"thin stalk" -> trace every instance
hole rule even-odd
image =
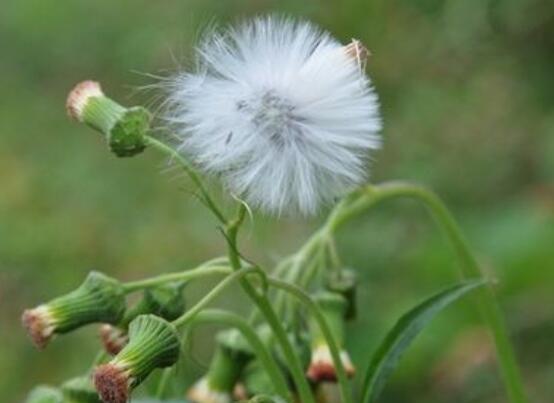
[[[162,142],[150,136],[145,136],[145,141],[147,145],[167,155],[172,159],[176,160],[197,187],[206,205],[221,223],[225,224],[227,220],[224,215],[213,200],[200,178],[189,162],[179,153],[176,150]]]
[[[213,309],[206,309],[198,314],[194,319],[192,324],[196,324],[210,322],[227,325],[235,328],[239,330],[255,352],[258,359],[275,386],[276,392],[283,398],[290,402],[292,401],[292,397],[287,385],[286,379],[268,350],[256,332],[247,321],[243,319],[239,316],[233,313],[225,311]]]
[[[317,305],[303,289],[293,284],[277,279],[269,277],[268,281],[270,285],[285,291],[293,296],[306,306],[317,321],[319,325],[330,351],[333,362],[336,369],[342,403],[351,403],[353,402],[345,369],[340,358],[340,351],[338,345],[324,316]]]
[[[235,282],[240,280],[245,276],[249,274],[259,272],[260,269],[253,267],[245,267],[233,272],[213,288],[198,302],[180,317],[172,323],[177,327],[182,327],[188,323],[210,303],[224,291],[224,290]]]
[[[303,370],[301,363],[292,346],[282,325],[266,295],[258,293],[248,280],[242,279],[241,284],[245,292],[257,306],[271,328],[278,342],[289,367],[290,372],[296,386],[302,403],[315,403],[315,400]],[[237,250],[237,239],[238,231],[246,213],[246,207],[241,203],[236,219],[229,224],[226,229],[226,235],[228,243],[228,248],[229,260],[234,270],[241,271],[241,260]]]
[[[228,274],[232,272],[231,268],[228,266],[206,266],[202,265],[200,267],[182,272],[170,273],[142,280],[125,283],[123,286],[126,293],[130,293],[139,290],[160,285],[171,282],[180,281],[191,280],[203,277],[221,274]]]
[[[380,202],[391,198],[404,197],[414,198],[420,201],[426,206],[453,246],[462,263],[462,274],[465,279],[481,278],[482,274],[480,267],[458,225],[452,215],[443,203],[435,194],[424,188],[416,185],[400,182],[392,182],[375,186],[369,186],[360,192],[358,198],[336,209],[330,217],[324,228],[330,233],[334,233],[340,226],[350,219]],[[510,402],[515,403],[524,403],[528,401],[524,391],[522,379],[513,348],[508,335],[501,310],[496,300],[492,285],[476,291],[476,295],[482,315],[488,324],[496,346],[498,362],[504,383]]]

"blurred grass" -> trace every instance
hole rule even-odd
[[[186,267],[222,253],[224,245],[212,219],[189,194],[191,188],[176,171],[165,172],[162,159],[150,152],[132,160],[115,160],[93,132],[68,121],[64,113],[65,95],[75,82],[88,78],[101,80],[107,92],[128,103],[149,103],[151,96],[134,90],[153,81],[138,72],[164,74],[181,64],[186,65],[191,45],[203,27],[261,13],[281,12],[313,20],[345,41],[353,37],[361,39],[373,53],[368,70],[381,97],[385,126],[385,146],[373,163],[373,181],[401,178],[418,181],[436,189],[453,209],[488,270],[494,271],[500,282],[498,290],[517,348],[533,402],[547,402],[554,393],[554,311],[554,4],[549,0],[340,0],[285,0],[93,1],[6,0],[0,11],[0,256],[0,395],[9,401],[19,401],[33,383],[57,383],[87,368],[96,348],[94,329],[86,329],[52,344],[45,352],[37,353],[27,341],[18,323],[21,310],[74,287],[92,267],[127,280]],[[361,370],[385,329],[415,301],[456,279],[456,263],[450,250],[419,206],[402,200],[380,208],[342,231],[339,243],[346,263],[360,270],[363,281],[359,297],[364,315],[348,329],[354,360]],[[419,339],[386,392],[382,402],[503,402],[503,395],[487,344],[471,304],[452,308]],[[247,253],[266,263],[295,249],[317,223],[291,219],[279,221],[256,216],[244,241]],[[194,353],[206,360],[210,346],[198,338]],[[226,296],[226,301],[240,308],[245,303],[233,293]],[[191,299],[205,291],[206,284],[190,288]],[[186,371],[198,372],[198,365],[189,363]]]

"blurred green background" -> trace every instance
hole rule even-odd
[[[98,344],[94,327],[54,341],[45,352],[37,353],[18,324],[22,310],[75,287],[92,267],[126,280],[189,267],[224,252],[224,244],[211,216],[190,196],[191,186],[152,151],[133,159],[119,160],[112,156],[95,133],[68,120],[64,111],[65,94],[78,81],[89,78],[100,80],[111,95],[127,104],[151,103],[154,95],[136,90],[155,81],[144,73],[165,75],[188,62],[192,43],[204,27],[262,13],[279,12],[313,20],[346,42],[353,37],[361,39],[373,53],[367,68],[380,95],[385,125],[384,148],[373,161],[373,181],[404,178],[433,187],[450,205],[485,266],[499,279],[498,292],[516,347],[532,402],[551,402],[554,391],[554,3],[550,0],[180,0],[57,1],[47,0],[4,0],[0,9],[0,390],[1,401],[19,402],[34,383],[57,383],[88,368]],[[419,204],[401,200],[375,210],[343,230],[338,241],[345,263],[358,269],[362,279],[359,292],[362,316],[348,327],[348,336],[353,360],[362,370],[377,342],[402,312],[427,295],[457,280],[456,258]],[[461,303],[433,322],[408,354],[384,394],[382,402],[505,402],[489,345],[473,306]],[[266,264],[295,250],[318,225],[318,220],[268,219],[257,214],[242,238],[246,253]],[[200,373],[210,355],[210,336],[204,329],[193,343],[195,359],[186,364],[182,376]],[[237,289],[225,296],[227,304],[244,310],[244,301]],[[190,302],[202,294],[210,283],[201,283],[186,290]]]

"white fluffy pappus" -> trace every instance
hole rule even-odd
[[[170,79],[166,118],[175,129],[181,142],[180,149],[207,172],[219,176],[230,190],[253,206],[274,214],[291,213],[313,214],[323,204],[333,201],[365,180],[370,150],[379,148],[381,124],[377,97],[352,51],[312,24],[283,18],[268,17],[256,19],[225,31],[208,33],[197,49],[197,71],[180,73]]]

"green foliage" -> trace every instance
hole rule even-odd
[[[159,176],[150,153],[131,161],[115,159],[88,129],[68,122],[62,105],[72,84],[88,78],[101,80],[114,98],[125,100],[130,89],[155,81],[135,71],[158,74],[192,63],[187,56],[199,31],[212,23],[268,12],[284,12],[314,20],[346,41],[356,36],[373,52],[368,68],[379,93],[384,114],[384,148],[373,164],[372,181],[402,177],[417,180],[435,189],[453,205],[472,244],[481,252],[485,264],[499,280],[498,293],[522,358],[526,380],[536,402],[547,402],[554,393],[551,302],[554,282],[554,222],[552,181],[554,177],[554,61],[552,49],[554,4],[546,0],[411,0],[274,1],[214,0],[166,1],[128,0],[60,3],[52,0],[6,0],[0,13],[0,87],[5,95],[0,102],[0,316],[0,394],[18,402],[36,382],[56,383],[83,371],[82,356],[92,357],[97,346],[92,333],[72,335],[38,355],[24,337],[18,323],[22,308],[64,292],[94,267],[123,280],[189,267],[222,251],[225,244],[207,221],[210,214],[189,195],[192,187],[169,172]],[[365,317],[347,328],[352,358],[366,357],[379,341],[391,315],[398,315],[411,300],[452,278],[453,255],[431,225],[407,202],[402,209],[385,207],[343,231],[339,245],[346,264],[357,269],[361,290],[357,297]],[[471,306],[457,306],[431,324],[431,337],[420,337],[382,397],[384,401],[443,402],[445,390],[458,397],[455,403],[476,402],[498,403],[503,396],[490,359],[472,367],[472,353],[455,366],[472,369],[458,378],[449,357],[465,344],[467,333],[457,331],[465,325],[478,331],[479,323]],[[251,236],[244,239],[246,252],[267,263],[293,250],[310,232],[312,224],[255,217]],[[209,329],[195,337],[195,348],[206,358]],[[154,94],[139,91],[127,104],[149,104]],[[205,283],[190,289],[192,299],[204,295]],[[245,299],[227,297],[225,304],[239,308]],[[436,383],[437,370],[444,367],[451,369]],[[190,363],[186,373],[197,374],[201,367]]]

